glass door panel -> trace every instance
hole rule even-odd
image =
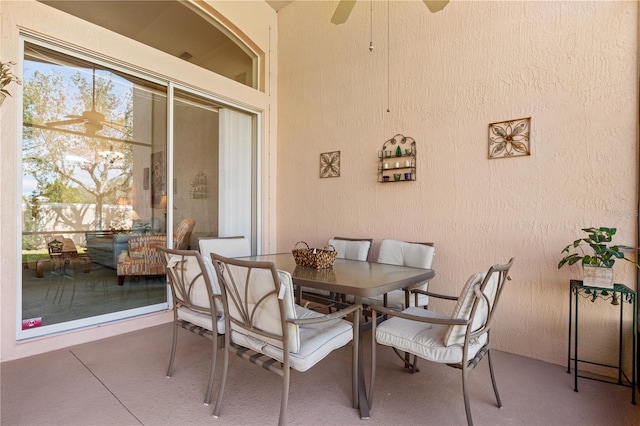
[[[255,246],[255,180],[256,174],[254,161],[256,144],[253,130],[255,115],[235,109],[201,95],[181,90],[174,90],[173,197],[173,209],[174,229],[183,219],[192,218],[196,223],[191,238],[190,247],[198,250],[198,238],[209,236],[246,236]]]
[[[110,68],[33,44],[25,43],[24,82],[22,213],[22,250],[23,266],[22,289],[22,316],[24,328],[43,327],[121,312],[135,312],[150,306],[167,307],[166,287],[163,274],[146,274],[154,269],[139,264],[125,269],[119,283],[120,263],[128,261],[130,241],[138,241],[151,234],[165,232],[165,209],[160,201],[166,188],[166,160],[162,154],[166,151],[167,87]]]

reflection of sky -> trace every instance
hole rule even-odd
[[[25,195],[30,195],[35,191],[37,190],[37,183],[34,177],[30,175],[24,175],[22,181],[22,194]]]

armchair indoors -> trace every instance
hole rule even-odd
[[[118,284],[123,285],[126,276],[139,276],[162,275],[166,272],[158,247],[166,246],[166,234],[152,234],[131,238],[128,242],[128,251],[117,256],[117,266]],[[179,225],[174,234],[173,243],[174,248],[180,250],[184,250],[188,248],[191,234],[195,225],[195,220],[191,219],[185,219]]]
[[[392,347],[397,350],[407,352],[432,362],[446,364],[462,371],[462,384],[466,415],[468,424],[473,425],[469,399],[468,373],[487,355],[489,370],[498,407],[502,406],[494,376],[490,348],[490,331],[492,326],[493,316],[509,272],[514,260],[512,257],[507,264],[493,266],[485,273],[479,272],[469,277],[458,298],[430,293],[431,297],[457,301],[451,315],[446,315],[418,307],[409,307],[401,312],[375,305],[371,306],[374,317],[378,313],[386,315],[390,318],[376,327],[376,321],[372,321],[372,372],[369,395],[371,399],[374,387],[376,363],[376,349],[378,344]],[[424,290],[412,290],[424,294]]]

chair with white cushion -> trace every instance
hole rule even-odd
[[[328,244],[334,247],[337,253],[336,257],[341,258],[355,260],[366,261],[368,257],[372,242],[372,239],[361,239],[338,237],[328,240]]]
[[[381,244],[377,262],[382,263],[428,269],[432,267],[431,266],[435,251],[433,243],[417,243],[388,239],[384,239]],[[421,293],[415,293],[413,299],[410,298],[410,290],[417,289],[427,291],[428,287],[428,280],[414,285],[409,288],[394,290],[382,296],[367,298],[363,298],[363,304],[368,305],[372,305],[377,304],[399,310],[412,306],[428,306],[428,296]]]
[[[205,395],[205,405],[209,405],[214,381],[217,356],[218,336],[224,334],[224,320],[222,316],[223,309],[220,290],[211,259],[202,257],[197,250],[175,250],[164,247],[158,247],[163,262],[165,267],[173,299],[174,324],[171,354],[167,377],[172,375],[173,366],[177,344],[178,326],[212,340],[212,356],[208,386]]]
[[[199,247],[201,255],[209,259],[211,253],[216,253],[226,257],[240,257],[251,256],[251,246],[249,240],[242,236],[236,236],[232,237],[203,237],[199,238]]]
[[[370,399],[374,388],[377,345],[390,346],[399,351],[404,351],[433,362],[445,364],[462,370],[462,384],[466,415],[468,424],[473,425],[469,401],[468,378],[469,372],[487,355],[492,383],[498,407],[502,406],[495,380],[491,359],[490,333],[495,312],[505,283],[514,260],[512,257],[507,264],[492,266],[487,272],[477,273],[470,277],[458,297],[445,296],[418,290],[413,291],[448,300],[458,300],[451,315],[446,315],[417,307],[410,307],[400,312],[380,306],[372,306],[373,314],[384,314],[390,318],[376,327],[376,321],[372,322],[372,364],[372,374],[369,395]]]
[[[227,258],[212,252],[212,258],[222,290],[226,333],[223,369],[219,391],[213,417],[219,416],[226,383],[230,352],[234,352],[242,358],[280,375],[283,379],[279,424],[285,424],[289,390],[290,368],[304,373],[335,350],[352,342],[352,392],[353,404],[357,407],[358,393],[357,385],[358,369],[358,334],[361,305],[354,305],[329,315],[324,315],[295,304],[292,278],[288,272],[278,271],[272,262],[259,262]],[[341,318],[351,314],[354,319],[353,323]]]

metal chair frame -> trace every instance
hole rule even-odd
[[[329,323],[353,314],[352,397],[355,408],[358,402],[358,361],[360,305],[353,305],[337,312],[312,318],[300,319],[285,318],[285,306],[282,298],[278,297],[281,287],[277,271],[273,263],[228,258],[212,253],[211,255],[221,287],[225,321],[225,335],[223,371],[218,396],[214,410],[214,417],[219,417],[227,376],[229,361],[229,353],[234,352],[240,357],[279,375],[283,380],[279,419],[278,425],[285,425],[289,391],[290,373],[289,324],[302,325]],[[268,283],[260,282],[266,286],[260,300],[251,304],[246,300],[247,292],[246,283],[237,283],[232,275],[226,271],[230,268],[247,268],[247,278],[257,269],[268,270],[272,279],[273,289],[268,290]],[[277,341],[282,350],[283,360],[279,361],[264,354],[236,344],[230,339],[233,327],[247,331],[266,340]],[[256,313],[273,297],[277,297],[279,308],[279,317],[282,333],[275,333],[264,330],[255,320]],[[240,313],[237,315],[230,314],[230,304]]]
[[[177,345],[178,326],[189,331],[212,340],[212,357],[208,385],[205,395],[204,405],[210,404],[215,374],[217,359],[218,340],[217,323],[218,314],[214,302],[216,298],[221,299],[221,295],[214,294],[212,284],[202,257],[197,250],[177,250],[164,247],[157,247],[162,254],[162,260],[165,264],[168,280],[171,290],[173,301],[174,324],[173,329],[172,345],[169,365],[167,371],[167,378],[171,378]],[[184,308],[210,316],[212,320],[211,331],[200,326],[179,318],[178,313],[178,308]],[[172,256],[179,256],[181,260],[177,264],[183,264],[187,258],[191,257],[196,259],[201,271],[189,281],[185,275],[185,269],[168,265]],[[210,306],[202,306],[194,304],[189,298],[192,294],[192,287],[198,279],[203,279],[206,286]]]
[[[377,306],[371,306],[374,316],[378,313],[391,317],[395,316],[409,320],[427,323],[463,326],[466,328],[462,350],[462,362],[453,364],[446,364],[462,371],[462,383],[466,417],[469,426],[473,425],[472,415],[469,400],[468,377],[470,372],[482,359],[486,355],[488,360],[491,379],[498,407],[502,407],[502,404],[495,379],[491,357],[490,333],[493,322],[493,315],[499,301],[505,281],[511,279],[508,274],[514,260],[512,257],[507,264],[491,266],[482,282],[473,286],[474,299],[469,319],[443,318],[428,318],[407,314],[383,307]],[[372,370],[369,394],[369,405],[372,403],[376,364],[376,321],[372,321]],[[473,330],[473,322],[481,299],[485,302],[488,308],[487,317],[481,326]],[[487,341],[472,359],[468,359],[468,350],[470,342],[486,333]],[[489,300],[484,291],[494,272],[498,274],[498,281],[493,303]],[[433,297],[456,301],[460,298],[419,290],[412,290]]]

